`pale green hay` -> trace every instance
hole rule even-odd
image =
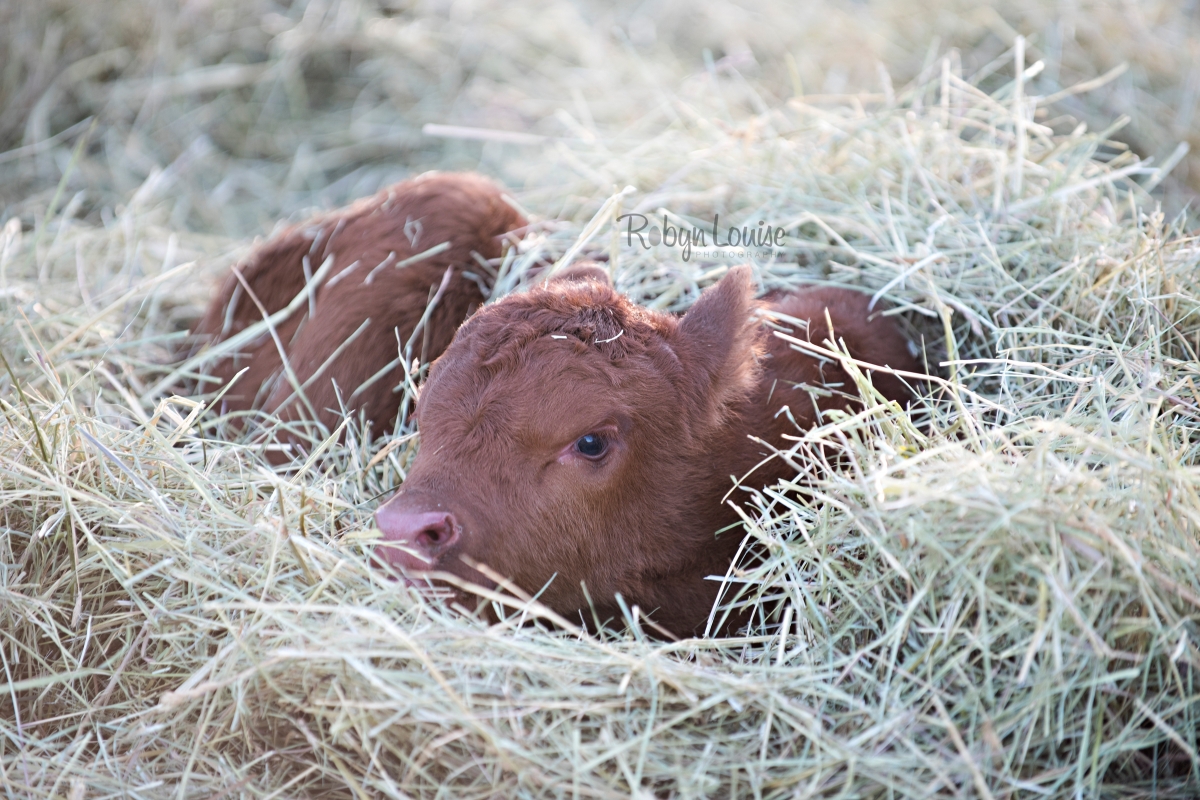
[[[1041,129],[1038,118],[1014,120],[1011,84],[980,92],[934,57],[925,80],[884,96],[757,101],[739,75],[723,75],[696,92],[685,82],[654,87],[662,106],[611,138],[520,150],[518,203],[559,224],[534,231],[498,271],[500,293],[519,289],[536,260],[562,258],[622,186],[638,189],[606,207],[701,223],[776,221],[792,232],[781,257],[755,264],[764,288],[824,282],[878,292],[924,349],[938,376],[911,415],[884,406],[851,364],[868,409],[854,418],[833,415],[784,454],[805,478],[760,493],[733,492],[764,559],[730,570],[726,595],[759,610],[744,638],[663,643],[647,639],[635,617],[626,631],[588,635],[549,619],[536,603],[508,597],[508,621],[492,627],[394,585],[367,565],[372,508],[400,479],[419,442],[405,427],[394,440],[362,444],[351,422],[346,438],[297,471],[274,473],[257,450],[193,404],[149,391],[172,370],[173,331],[208,301],[212,277],[246,249],[246,241],[187,232],[161,175],[123,189],[124,205],[104,224],[58,211],[6,241],[0,346],[23,390],[0,375],[0,784],[11,797],[417,796],[440,797],[1077,797],[1194,797],[1199,788],[1200,527],[1200,247],[1137,184],[1162,177],[1103,144],[1107,134]],[[682,311],[734,261],[628,246],[602,219],[588,250],[608,254],[619,287],[646,305]],[[1026,133],[1018,181],[1016,128]],[[813,471],[837,453],[841,469]],[[271,194],[264,215],[288,204]]]

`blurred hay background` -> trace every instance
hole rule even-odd
[[[11,0],[0,7],[0,149],[26,148],[24,157],[8,154],[0,164],[0,193],[8,217],[47,209],[79,123],[94,115],[101,123],[68,186],[87,193],[75,213],[96,222],[102,209],[124,203],[156,167],[170,171],[172,226],[241,237],[254,235],[301,209],[340,204],[414,169],[481,165],[511,181],[527,181],[530,150],[422,137],[426,122],[458,124],[569,138],[642,134],[670,117],[662,101],[689,80],[707,92],[706,74],[734,85],[749,81],[754,87],[727,100],[744,107],[775,103],[797,93],[882,92],[935,67],[935,57],[955,49],[965,75],[989,71],[985,89],[1012,77],[1006,53],[1019,33],[1029,38],[1029,63],[1046,62],[1029,89],[1040,96],[1127,67],[1104,85],[1055,106],[1099,129],[1125,114],[1132,121],[1115,137],[1160,165],[1191,137],[1200,90],[1200,25],[1193,2],[1013,2],[997,6],[968,2],[763,2],[741,6],[726,2],[561,3],[527,6],[468,0],[428,3],[345,0],[291,4],[194,0],[177,4],[131,0],[95,6],[66,0],[26,3]],[[1183,158],[1165,181],[1169,212],[1182,208],[1200,184],[1191,156]]]
[[[23,3],[0,4],[0,576],[0,783],[9,797],[1018,797],[1194,797],[1200,790],[1200,625],[1199,257],[1187,207],[1200,182],[1187,151],[1200,84],[1192,3],[952,3],[573,4],[325,2]],[[536,258],[563,255],[586,231],[612,258],[620,287],[654,306],[682,311],[731,260],[627,246],[598,211],[626,184],[619,208],[690,222],[776,220],[794,232],[779,255],[756,262],[764,286],[825,282],[860,287],[890,301],[939,367],[939,382],[913,421],[880,405],[800,437],[788,457],[807,472],[825,445],[846,452],[850,469],[746,498],[747,531],[769,558],[727,575],[729,597],[761,611],[743,639],[647,642],[638,625],[602,636],[550,625],[537,603],[497,595],[510,620],[494,628],[387,582],[365,566],[375,499],[398,484],[418,441],[411,430],[372,445],[349,439],[280,474],[167,380],[181,332],[200,311],[219,272],[278,221],[336,205],[431,167],[481,169],[502,179],[536,216],[562,222],[528,238],[496,291],[513,291]]]

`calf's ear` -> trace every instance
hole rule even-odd
[[[752,388],[757,372],[754,352],[757,324],[750,316],[754,307],[754,283],[749,266],[734,267],[717,285],[706,290],[681,320],[678,329],[677,353],[689,377],[701,409],[718,417],[727,403],[744,396]]]

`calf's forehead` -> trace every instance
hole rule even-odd
[[[644,356],[614,360],[574,339],[567,340],[549,335],[523,345],[522,356],[496,368],[453,358],[438,366],[424,389],[419,407],[419,419],[423,433],[458,438],[494,437],[518,444],[557,444],[566,439],[587,433],[587,426],[623,421],[646,413],[642,406],[651,405],[662,411],[661,404],[671,395],[667,381]]]

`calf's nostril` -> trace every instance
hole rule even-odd
[[[384,550],[387,559],[408,569],[425,570],[431,569],[440,556],[458,541],[460,530],[454,515],[446,511],[432,512],[412,511],[390,508],[386,505],[376,513],[377,524],[383,535],[384,541],[392,545]]]
[[[417,535],[418,544],[424,545],[431,550],[443,550],[457,539],[456,524],[453,515],[447,514],[438,521],[429,525]]]

